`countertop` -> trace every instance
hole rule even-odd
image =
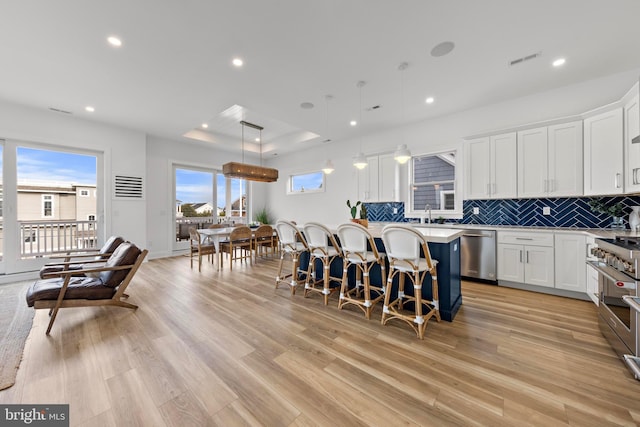
[[[613,238],[617,236],[634,237],[640,238],[640,232],[632,231],[628,229],[592,228],[549,227],[537,227],[533,226],[527,227],[523,226],[503,225],[475,224],[454,224],[450,223],[440,224],[429,224],[407,223],[419,229],[425,229],[435,230],[439,229],[448,230],[467,230],[471,229],[480,230],[512,231],[531,232],[547,232],[560,233],[583,234],[597,238]],[[389,222],[370,222],[368,227],[377,226],[381,228],[385,225],[390,224]],[[406,223],[397,223],[401,225]]]
[[[425,238],[426,242],[439,243],[448,243],[458,238],[464,233],[464,229],[460,228],[452,228],[445,225],[430,226],[426,224],[404,223],[378,222],[369,222],[368,230],[374,238],[381,238],[383,226],[390,224],[410,225],[419,231]],[[328,228],[335,233],[338,227],[337,225],[328,225]],[[303,230],[304,226],[298,226],[299,230]]]

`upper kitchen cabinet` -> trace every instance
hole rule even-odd
[[[468,199],[513,198],[517,196],[517,160],[516,155],[517,151],[516,136],[515,132],[468,140],[465,145],[466,153],[466,195]]]
[[[640,113],[639,104],[638,85],[637,83],[629,93],[624,108],[624,149],[626,162],[625,167],[625,193],[636,193],[640,192]]]
[[[583,194],[582,121],[576,121],[568,123],[519,131],[517,135],[518,159],[518,197],[555,197],[578,196]]]
[[[366,202],[381,202],[396,201],[397,194],[396,187],[396,162],[393,157],[393,153],[371,156],[367,156],[368,166],[358,172],[358,196],[361,201]]]
[[[623,174],[623,108],[616,108],[605,112],[590,116],[584,119],[584,195],[603,195],[622,194],[624,181]]]

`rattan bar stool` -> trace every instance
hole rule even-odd
[[[342,257],[342,252],[332,232],[324,225],[312,222],[304,225],[304,234],[309,248],[310,258],[306,278],[304,295],[305,297],[312,293],[321,293],[324,297],[324,304],[327,305],[329,297],[332,293],[339,290],[339,287],[330,287],[331,281],[342,282],[342,277],[332,277],[330,274],[330,267],[335,258]],[[322,263],[323,271],[323,277],[318,280],[316,272],[316,259]]]
[[[277,275],[275,279],[275,288],[277,289],[279,284],[285,282],[287,278],[291,278],[289,284],[291,288],[291,295],[295,295],[295,290],[298,284],[298,273],[306,273],[299,270],[299,258],[301,253],[309,250],[307,242],[294,223],[289,221],[279,220],[275,226],[277,235],[281,246],[280,257],[280,261]],[[282,273],[285,255],[289,255],[291,258],[292,268],[291,273],[283,276]]]
[[[382,237],[389,262],[389,274],[386,287],[382,318],[381,322],[384,326],[390,319],[399,319],[410,325],[414,330],[419,338],[423,339],[428,320],[434,316],[438,322],[441,320],[439,311],[436,261],[431,258],[427,242],[419,231],[410,226],[392,224],[384,227],[382,231]],[[422,285],[427,273],[431,275],[432,296],[431,300],[422,298]],[[398,290],[397,297],[391,302],[392,285],[393,279],[398,276]],[[405,295],[405,278],[409,278],[413,286],[413,295]],[[411,313],[403,309],[403,304],[410,301],[414,306],[414,312]],[[423,314],[423,307],[427,308],[427,312]],[[421,249],[425,257],[421,258]]]
[[[338,308],[342,309],[345,305],[352,304],[360,308],[365,314],[366,318],[370,319],[371,313],[376,303],[384,297],[386,276],[385,259],[385,254],[378,252],[374,239],[367,229],[357,223],[347,223],[339,226],[337,232],[343,252],[343,275]],[[380,265],[382,282],[379,286],[370,284],[370,271],[376,265]],[[349,289],[348,278],[348,270],[351,265],[356,265],[356,286]]]

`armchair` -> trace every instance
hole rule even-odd
[[[92,260],[102,260],[104,265],[104,263],[120,244],[124,242],[124,238],[117,236],[111,236],[99,250],[83,250],[80,252],[69,251],[64,254],[51,256],[50,259],[61,259],[62,261],[44,264],[39,273],[40,278],[44,279],[47,274],[58,272],[64,270],[80,270],[85,268],[83,263]],[[92,264],[86,268],[98,268],[99,264]]]
[[[50,321],[45,334],[49,334],[59,309],[70,307],[101,306],[115,306],[136,309],[136,305],[123,301],[122,298],[129,298],[125,291],[147,254],[147,250],[140,250],[134,243],[126,242],[119,245],[103,266],[95,268],[88,268],[91,262],[85,263],[82,270],[64,270],[45,274],[45,279],[38,280],[29,287],[26,295],[27,305],[36,309],[50,308]],[[98,277],[87,277],[87,273],[97,273]]]

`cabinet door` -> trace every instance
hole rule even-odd
[[[539,286],[550,287],[554,286],[554,247],[546,247],[524,246],[524,282],[528,284]]]
[[[518,179],[517,183],[518,187],[517,193],[518,197],[545,197],[549,191],[548,168],[547,127],[543,127],[517,132],[517,139]]]
[[[368,165],[363,169],[358,171],[358,199],[363,202],[378,202],[378,156],[369,156],[367,159]]]
[[[554,197],[580,196],[584,194],[583,187],[583,144],[582,121],[556,125],[548,127],[548,195]]]
[[[625,157],[627,161],[626,165],[625,180],[625,193],[635,193],[640,192],[640,138],[636,143],[632,143],[633,138],[640,135],[640,122],[639,97],[636,95],[633,99],[626,104],[624,108],[624,137]]]
[[[524,248],[522,245],[506,244],[498,244],[498,255],[497,259],[498,263],[498,280],[504,280],[514,282],[524,282],[524,268],[523,270]]]
[[[380,155],[378,162],[378,201],[396,201],[396,165],[397,163],[393,157],[393,154],[388,154],[386,155]]]
[[[517,195],[517,155],[516,132],[494,136],[490,137],[491,145],[491,198],[515,198]]]
[[[555,234],[555,288],[579,292],[586,292],[586,236],[582,235],[564,234]]]
[[[598,272],[594,268],[587,264],[586,269],[586,287],[587,287],[586,291],[591,300],[597,305],[599,305],[599,295]]]
[[[491,177],[490,152],[490,139],[487,137],[467,141],[465,145],[466,171],[466,198],[470,200],[475,199],[486,199],[490,198],[490,181]]]
[[[585,195],[621,194],[623,190],[623,120],[622,107],[591,117],[584,120],[584,191]]]

